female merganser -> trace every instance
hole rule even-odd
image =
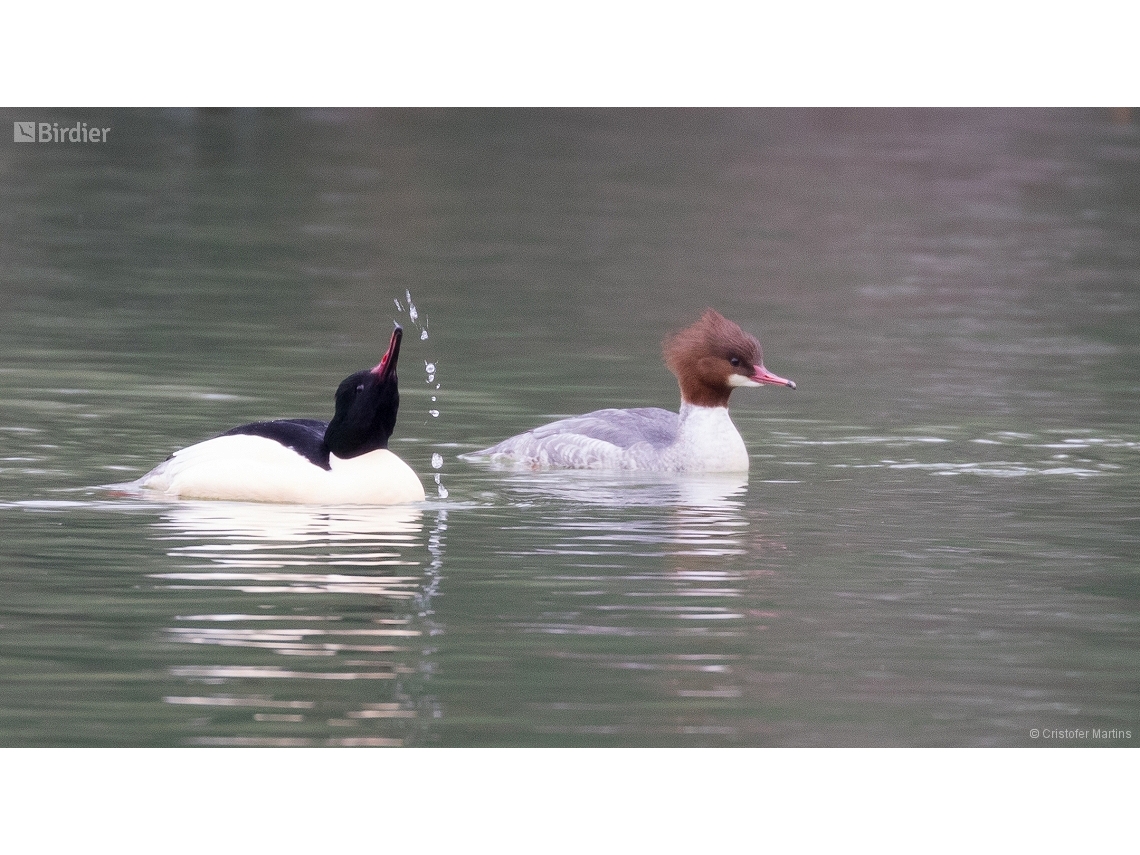
[[[795,383],[771,373],[763,366],[761,347],[757,339],[710,308],[698,322],[663,341],[665,363],[678,379],[682,401],[679,415],[659,408],[607,409],[557,421],[508,439],[492,447],[464,455],[463,459],[513,463],[533,468],[616,469],[667,471],[743,472],[749,469],[749,458],[744,442],[729,416],[727,405],[732,389],[743,386],[780,385],[795,389]]]
[[[424,500],[426,494],[414,471],[386,447],[394,429],[399,402],[396,368],[403,330],[397,324],[386,353],[375,368],[354,373],[341,383],[335,395],[335,413],[330,423],[309,419],[289,419],[240,425],[215,438],[181,449],[130,486],[179,498],[319,504],[391,504]]]

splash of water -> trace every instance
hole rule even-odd
[[[405,298],[402,304],[398,297],[393,300],[397,310],[401,313],[405,313],[405,304],[409,324],[420,331],[419,340],[426,341],[429,337],[428,327],[430,318],[423,317],[421,326],[419,311],[415,304],[410,289],[405,289]],[[439,497],[445,499],[448,495],[448,491],[441,481],[441,471],[443,464],[443,455],[434,452],[431,459],[433,469],[438,470],[433,474]],[[438,392],[441,388],[441,383],[437,381],[438,372],[436,363],[425,360],[426,383],[430,385],[434,384],[434,390]],[[427,411],[429,416],[434,419],[440,417],[440,411],[437,407],[439,398],[435,395],[431,395],[430,399],[433,406]]]
[[[405,289],[405,301],[407,308],[407,312],[410,324],[419,330],[419,340],[426,341],[429,337],[428,326],[429,328],[429,320],[425,315],[422,325],[419,323],[420,318],[418,309],[413,300],[410,289]],[[394,298],[394,302],[399,312],[404,313],[405,309],[404,305],[398,298]]]

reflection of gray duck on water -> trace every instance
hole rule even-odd
[[[679,414],[658,408],[605,409],[543,425],[480,451],[462,455],[463,459],[510,463],[532,468],[612,469],[703,472],[746,472],[750,466],[747,449],[728,412],[728,400],[734,388],[779,385],[795,389],[795,383],[774,374],[764,367],[760,343],[738,325],[709,308],[698,322],[665,340],[663,348],[666,363],[679,382],[682,401]]]
[[[308,419],[286,419],[242,425],[212,439],[181,449],[130,486],[167,497],[320,504],[391,504],[424,500],[424,489],[413,470],[386,447],[396,424],[399,398],[396,368],[403,331],[397,324],[381,362],[374,368],[353,373],[340,384],[335,396],[335,414],[329,423]]]

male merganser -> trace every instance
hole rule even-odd
[[[727,410],[730,393],[737,387],[770,384],[796,388],[795,383],[771,373],[763,366],[761,346],[756,338],[744,332],[737,324],[709,308],[698,322],[663,341],[665,363],[678,379],[682,400],[680,414],[657,408],[607,409],[557,421],[508,439],[492,447],[464,455],[463,459],[513,463],[533,468],[616,469],[667,471],[743,472],[749,469],[749,457],[744,443]]]
[[[426,494],[414,471],[386,447],[395,426],[399,402],[396,368],[403,330],[397,324],[386,353],[375,368],[354,373],[341,383],[335,395],[335,414],[329,424],[313,419],[287,419],[241,425],[219,436],[174,452],[169,458],[131,485],[137,488],[179,498],[318,504],[391,504],[424,500]]]

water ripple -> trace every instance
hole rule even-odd
[[[425,542],[423,510],[402,508],[317,508],[186,501],[169,506],[154,526],[155,537],[178,568],[148,575],[163,589],[180,591],[206,603],[216,601],[221,608],[180,615],[162,634],[175,650],[215,651],[212,655],[170,665],[170,678],[191,685],[226,686],[225,693],[168,693],[164,702],[175,706],[204,712],[188,745],[403,745],[422,737],[424,724],[440,715],[438,702],[423,688],[431,673],[429,638],[442,630],[434,623],[431,599],[438,589],[448,512],[439,509]],[[330,681],[346,686],[334,695],[311,688]],[[321,668],[277,664],[278,656],[297,662],[322,662]],[[329,729],[353,731],[345,736],[333,735]]]

